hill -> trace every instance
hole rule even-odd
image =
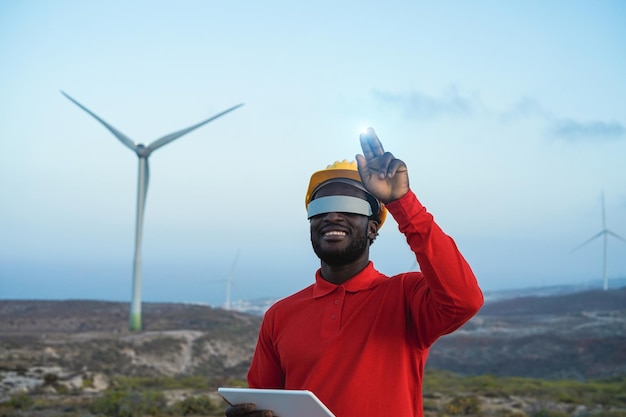
[[[71,300],[66,301],[1,301],[0,307],[0,368],[28,367],[33,365],[58,366],[74,370],[87,369],[94,372],[99,372],[149,376],[202,373],[215,374],[231,374],[239,379],[244,375],[254,348],[261,317],[216,309],[207,306],[181,304],[143,303],[143,332],[130,332],[127,326],[129,303]]]
[[[608,291],[594,290],[547,297],[531,296],[486,303],[477,316],[456,332],[437,341],[431,350],[428,366],[468,375],[491,374],[502,376],[516,376],[546,378],[550,379],[567,378],[582,380],[613,377],[626,375],[626,288]]]
[[[55,301],[0,300],[0,404],[16,393],[49,388],[51,381],[69,392],[103,392],[117,376],[155,378],[201,376],[214,384],[242,384],[254,349],[261,316],[218,309],[203,305],[156,303],[143,303],[143,332],[127,331],[129,303],[75,300]],[[488,302],[475,318],[453,334],[442,337],[431,349],[427,371],[443,370],[466,376],[490,374],[497,376],[532,377],[554,380],[564,378],[585,380],[626,376],[626,289],[605,291],[597,290],[543,297],[531,296]]]

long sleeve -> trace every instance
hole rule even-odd
[[[433,217],[419,201],[413,192],[409,191],[404,197],[386,205],[389,211],[398,223],[399,229],[405,236],[411,249],[415,254],[423,276],[423,285],[413,291],[406,291],[413,298],[407,301],[411,307],[411,313],[418,329],[422,346],[427,348],[439,337],[455,330],[467,321],[479,310],[483,303],[483,296],[473,272],[467,262],[459,251],[453,239],[444,233],[434,221]]]
[[[271,329],[274,325],[274,321],[270,311],[265,317],[260,328],[257,344],[252,362],[254,366],[251,366],[248,373],[248,383],[251,388],[265,388],[280,389],[284,388],[285,380],[285,376],[281,368],[280,361],[271,338]]]

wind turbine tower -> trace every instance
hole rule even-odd
[[[239,255],[239,250],[236,255],[226,280],[226,299],[224,307],[225,310],[231,310],[232,306],[231,299],[231,291],[233,283],[232,280],[233,275],[237,262]]]
[[[129,325],[130,331],[138,331],[142,329],[141,312],[141,251],[144,211],[149,179],[149,168],[148,159],[152,152],[190,132],[238,108],[244,105],[243,103],[236,105],[201,122],[189,127],[164,136],[147,145],[135,142],[106,122],[67,94],[61,91],[63,95],[98,121],[106,128],[124,145],[137,154],[139,161],[137,195],[135,250],[133,268],[132,298]]]
[[[608,290],[607,260],[607,256],[608,236],[612,236],[626,243],[626,239],[622,237],[614,232],[606,228],[605,205],[604,198],[604,194],[602,191],[601,197],[602,219],[602,230],[596,234],[573,249],[574,251],[591,242],[598,238],[602,237],[603,241],[603,287],[605,291]]]

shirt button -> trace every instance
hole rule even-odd
[[[334,314],[332,314],[331,317],[332,320],[335,320],[336,319],[336,315]]]
[[[339,300],[337,298],[334,302],[335,305],[339,304]]]

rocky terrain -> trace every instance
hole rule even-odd
[[[87,395],[101,392],[109,387],[111,379],[118,375],[147,377],[201,375],[224,384],[243,381],[252,355],[261,317],[199,305],[148,303],[143,304],[143,331],[130,333],[127,329],[129,303],[90,301],[38,301],[0,300],[0,404],[18,393],[29,393],[51,385]],[[476,317],[456,332],[440,339],[432,348],[427,369],[447,370],[462,375],[492,375],[582,380],[622,377],[626,376],[626,289],[589,291],[551,297],[525,297],[487,303]],[[432,401],[442,401],[433,393],[428,393]]]
[[[243,379],[252,355],[261,317],[215,309],[197,305],[144,303],[143,308],[143,332],[129,332],[127,325],[129,307],[127,303],[88,301],[0,301],[0,402],[13,392],[27,390],[44,384],[46,375],[55,375],[55,381],[72,389],[83,387],[88,379],[91,390],[107,389],[109,377],[116,375],[137,376],[167,376],[201,374],[215,376],[225,375],[237,379]]]
[[[478,315],[458,331],[439,340],[431,350],[428,366],[468,375],[489,374],[553,379],[564,378],[582,380],[606,378],[626,375],[626,288],[608,291],[596,290],[546,297],[524,297],[488,303],[482,308]]]

